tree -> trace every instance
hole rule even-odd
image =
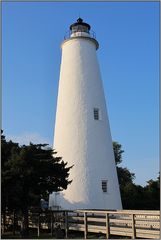
[[[123,208],[128,209],[138,209],[147,210],[145,209],[154,210],[159,210],[160,200],[160,173],[159,175],[157,179],[158,180],[152,180],[152,179],[148,181],[146,186],[144,187],[135,184],[133,181],[135,177],[135,174],[130,172],[125,166],[125,168],[118,166],[122,161],[122,153],[124,152],[122,149],[122,145],[117,142],[113,142],[113,147],[115,159],[117,170],[118,177],[120,188],[122,202]]]
[[[56,153],[52,149],[46,148],[47,144],[32,144],[31,142],[29,146],[21,146],[19,150],[12,148],[12,152],[10,156],[7,161],[5,159],[5,163],[2,172],[3,189],[6,189],[7,207],[11,210],[21,210],[23,217],[23,226],[22,226],[25,238],[28,234],[28,209],[31,207],[38,207],[40,204],[40,198],[47,199],[50,193],[54,191],[61,191],[66,188],[72,182],[69,178],[69,172],[72,166],[67,167],[67,163],[64,162],[61,157],[56,157],[55,155]]]
[[[8,170],[7,167],[7,163],[11,158],[13,151],[17,151],[17,153],[18,153],[20,149],[18,143],[13,143],[15,142],[9,141],[7,142],[4,135],[3,134],[3,130],[1,130],[1,172],[2,170],[1,175],[2,176],[1,183],[1,209],[4,214],[6,210],[6,208],[8,205],[8,195],[9,181],[8,177],[5,177],[6,174]]]
[[[135,185],[134,183],[128,183],[128,184],[123,187],[125,188],[122,188],[122,198],[123,206],[125,209],[129,209],[142,210],[147,208],[144,208],[146,200],[145,202],[144,188],[143,187],[139,185]]]
[[[130,172],[125,166],[125,168],[121,167],[118,167],[117,165],[117,170],[119,183],[121,188],[125,186],[130,183],[133,183],[134,177],[135,179],[135,174]]]
[[[121,162],[122,164],[122,155],[124,152],[124,150],[122,150],[122,145],[117,142],[113,142],[113,148],[115,159],[115,161],[117,169],[118,178],[120,186],[120,188],[123,187],[129,183],[133,183],[134,177],[135,179],[135,174],[130,172],[127,168],[120,167],[118,166]]]
[[[158,180],[152,180],[151,178],[148,182],[147,180],[147,184],[144,188],[146,199],[147,199],[146,204],[146,208],[148,209],[152,209],[159,210],[160,208],[160,173],[157,179]]]
[[[134,190],[134,186],[133,181],[135,177],[135,174],[130,172],[127,168],[125,168],[118,166],[121,162],[122,164],[122,155],[124,152],[124,150],[122,150],[122,145],[117,142],[113,142],[113,147],[115,159],[116,166],[118,178],[120,189],[121,196],[123,208],[124,208],[128,209],[130,205],[130,207],[132,207],[130,199],[129,192],[133,190]]]
[[[120,164],[122,161],[122,153],[124,153],[124,150],[122,150],[122,145],[117,142],[113,141],[113,148],[115,159],[116,165]]]

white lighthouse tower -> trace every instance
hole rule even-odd
[[[70,172],[70,180],[73,180],[66,190],[59,194],[59,205],[64,209],[121,209],[122,207],[119,188],[111,137],[105,99],[101,77],[99,66],[96,54],[99,44],[90,30],[90,25],[84,22],[80,17],[75,24],[70,25],[70,34],[63,42],[61,46],[62,50],[62,56],[60,72],[59,87],[57,105],[54,142],[54,149],[56,149],[58,156],[61,156],[65,162],[68,162],[68,166],[74,165]]]

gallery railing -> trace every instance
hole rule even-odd
[[[73,33],[73,37],[76,32],[77,34],[77,36],[85,36],[85,33],[89,34],[89,38],[90,37],[96,40],[96,35],[94,31],[90,30],[89,32],[85,32],[80,30],[75,31],[71,30],[73,31],[70,30],[66,32],[64,38],[64,40],[66,40],[72,37],[71,36]]]

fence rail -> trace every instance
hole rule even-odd
[[[130,211],[126,210],[120,211],[105,211],[80,210],[76,211],[77,215],[73,216],[68,216],[68,230],[77,230],[84,231],[84,237],[87,238],[88,232],[102,233],[105,234],[107,239],[112,235],[123,236],[128,236],[133,238],[133,239],[137,238],[156,239],[160,239],[160,211],[136,211],[132,210]]]
[[[124,236],[133,238],[156,239],[160,239],[160,211],[144,211],[126,210],[118,211],[114,210],[109,211],[103,210],[77,210],[75,211],[48,211],[41,213],[29,213],[29,228],[37,228],[37,235],[40,236],[41,229],[48,229],[53,235],[53,231],[58,225],[61,229],[65,230],[65,237],[67,238],[70,230],[77,231],[84,231],[84,239],[88,238],[88,233],[100,233],[105,234],[106,239],[110,239],[113,235],[118,236]],[[7,214],[5,219],[5,225],[14,225],[15,220],[19,227],[21,224],[21,217],[15,217],[15,214]],[[2,217],[2,226],[4,223],[4,221]]]

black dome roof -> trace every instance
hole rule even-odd
[[[74,24],[70,25],[70,29],[71,31],[73,27],[81,25],[82,26],[86,26],[88,29],[89,31],[91,27],[90,26],[90,25],[82,21],[84,20],[82,18],[78,18],[76,23],[72,23]]]

